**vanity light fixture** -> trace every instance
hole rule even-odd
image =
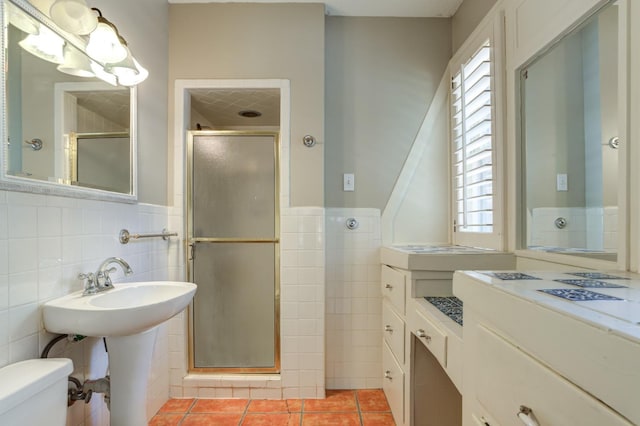
[[[125,86],[134,86],[144,81],[148,77],[149,73],[144,67],[142,67],[136,59],[132,57],[132,60],[138,71],[138,74],[127,74],[129,75],[122,74],[117,76],[119,84]]]
[[[64,62],[63,48],[66,42],[61,37],[48,28],[43,25],[40,25],[38,34],[29,34],[26,38],[19,42],[19,44],[23,49],[36,56],[42,59],[53,63],[60,64]]]
[[[88,6],[84,0],[56,0],[50,7],[49,12],[52,19],[60,28],[70,33],[80,35],[86,35],[95,30],[98,24],[98,20],[94,13]]]
[[[20,11],[16,6],[11,3],[5,3],[7,6],[8,19],[10,23],[23,32],[27,34],[39,34],[39,24],[30,17]]]
[[[98,13],[98,23],[96,28],[90,33],[88,43],[86,47],[87,54],[92,58],[102,63],[116,63],[125,59],[127,55],[127,51],[125,47],[124,39],[121,38],[115,26],[103,16],[100,10],[96,8],[91,8]]]
[[[57,67],[59,71],[70,75],[89,78],[97,76],[92,69],[92,61],[83,53],[73,46],[67,44],[64,49],[64,60],[62,64]]]

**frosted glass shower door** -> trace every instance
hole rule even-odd
[[[193,305],[191,331],[191,368],[195,370],[229,369],[239,372],[271,372],[279,370],[278,289],[278,184],[277,134],[236,132],[193,132],[189,145],[189,172],[188,202],[190,206],[188,227],[190,250],[190,279],[199,286]]]

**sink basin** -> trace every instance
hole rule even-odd
[[[196,290],[196,284],[186,282],[155,281],[153,282],[124,283],[116,284],[114,289],[92,295],[82,296],[82,290],[48,302],[43,305],[43,318],[45,327],[48,331],[63,334],[78,334],[88,336],[127,336],[143,332],[165,321],[182,311],[190,302]]]
[[[147,426],[146,400],[153,350],[158,329],[156,326],[184,310],[194,296],[197,285],[186,282],[156,281],[152,282],[124,283],[116,284],[113,289],[93,295],[83,296],[81,291],[47,302],[43,306],[43,317],[45,328],[49,331],[64,334],[76,334],[106,338],[108,350],[110,385],[110,426]]]

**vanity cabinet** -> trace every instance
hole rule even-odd
[[[460,409],[460,395],[462,388],[462,357],[463,352],[462,327],[453,319],[428,302],[424,297],[452,298],[452,280],[455,269],[491,267],[495,269],[514,268],[515,260],[512,254],[478,250],[454,246],[411,246],[410,248],[384,247],[381,251],[381,271],[383,350],[383,387],[397,425],[450,424],[459,425]],[[438,412],[442,417],[432,418]],[[414,376],[413,368],[420,376]],[[445,405],[452,409],[444,410]]]
[[[453,292],[465,302],[464,322],[463,401],[463,425],[523,425],[524,411],[540,425],[568,425],[611,426],[640,424],[638,400],[640,393],[640,326],[632,321],[626,321],[623,314],[615,317],[599,311],[604,305],[587,302],[574,302],[549,295],[537,290],[554,288],[571,289],[555,280],[568,278],[554,273],[530,272],[538,279],[502,281],[476,272],[457,272],[454,277]],[[628,288],[594,290],[612,295],[616,292],[626,295],[626,299],[610,303],[635,303],[640,282],[634,278],[623,282]]]
[[[405,425],[405,404],[406,366],[405,362],[406,346],[405,330],[406,294],[406,272],[385,265],[381,265],[381,289],[383,297],[383,321],[382,325],[383,333],[383,354],[382,358],[383,376],[383,388],[397,425]]]

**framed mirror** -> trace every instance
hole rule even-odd
[[[619,238],[625,238],[618,226],[619,187],[625,183],[620,181],[619,166],[623,150],[619,148],[619,42],[619,18],[621,11],[617,2],[610,2],[580,25],[521,69],[520,76],[521,112],[521,136],[523,160],[525,249],[575,255],[611,261],[617,261]]]
[[[0,188],[87,198],[132,202],[136,201],[136,89],[110,84],[95,76],[105,72],[81,50],[82,40],[57,28],[52,21],[24,0],[3,0],[2,5],[4,52],[3,80],[5,111],[2,129],[4,143],[0,152]],[[47,52],[47,45],[39,45],[34,39],[52,33],[55,37],[46,43],[61,43],[63,58]],[[74,67],[67,67],[71,57]]]

